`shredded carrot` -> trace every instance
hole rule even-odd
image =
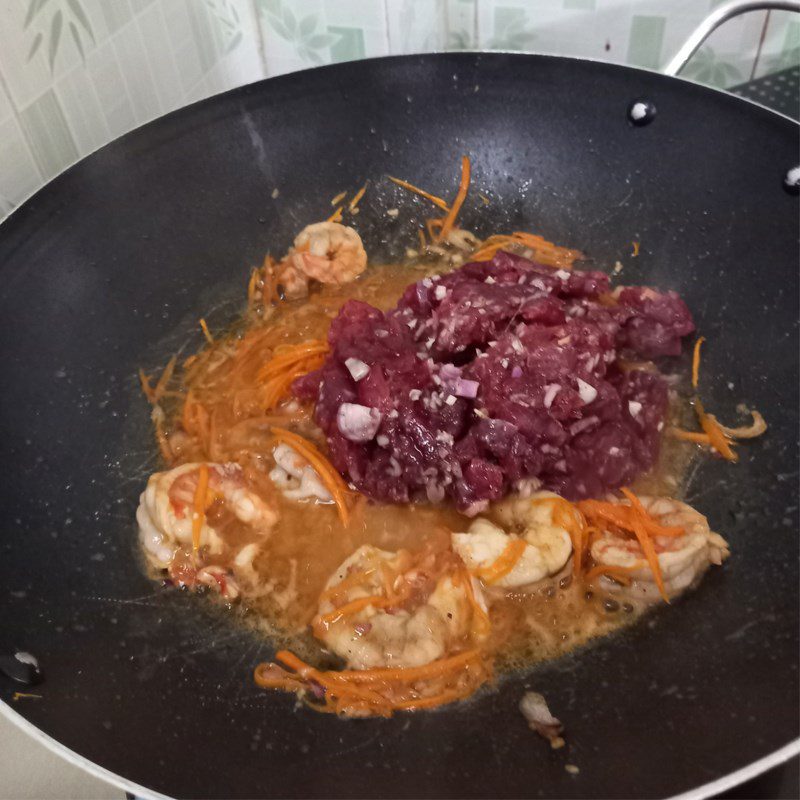
[[[705,342],[705,337],[700,336],[695,343],[693,352],[692,369],[692,387],[697,390],[699,379],[700,360],[701,352],[700,354],[702,344]]]
[[[256,268],[252,268],[248,284],[247,299],[248,309],[252,310],[255,300],[255,294],[259,272]]]
[[[655,546],[652,537],[677,537],[685,534],[685,528],[662,525],[648,513],[637,496],[630,489],[624,488],[620,490],[627,500],[628,504],[591,500],[580,501],[577,505],[586,518],[595,522],[600,529],[608,529],[609,522],[622,535],[634,535],[649,565],[655,581],[663,598],[668,602]],[[587,572],[587,576],[600,574],[600,570],[596,568]]]
[[[164,430],[162,418],[158,417],[155,422],[155,428],[156,438],[162,457],[167,464],[171,464],[174,458],[174,454],[168,438]]]
[[[452,577],[454,585],[463,585],[468,600],[472,608],[473,615],[472,620],[472,630],[475,635],[480,638],[485,638],[491,632],[491,622],[488,614],[476,597],[472,581],[472,577],[466,569],[464,567]]]
[[[393,668],[378,668],[363,670],[344,670],[333,674],[344,680],[352,680],[362,683],[370,683],[391,680],[414,681],[429,679],[462,667],[480,657],[480,650],[472,649],[453,656],[442,659],[417,667]],[[277,653],[277,658],[282,661],[281,654]]]
[[[668,428],[668,433],[675,438],[685,441],[692,442],[701,445],[711,446],[711,442],[708,434],[699,432],[689,431],[675,427]]]
[[[334,499],[341,522],[347,528],[350,517],[347,501],[350,491],[339,473],[315,445],[297,434],[282,428],[271,427],[271,432],[279,441],[283,441],[309,462],[316,471]]]
[[[343,218],[342,216],[343,206],[339,206],[327,219],[328,222],[334,222],[341,223]]]
[[[762,415],[756,410],[749,410],[752,417],[752,421],[751,425],[732,428],[725,426],[720,423],[717,423],[725,435],[732,438],[741,439],[754,438],[763,434],[767,428],[766,422]]]
[[[370,606],[377,608],[385,607],[388,603],[388,599],[377,595],[373,595],[356,599],[336,608],[332,611],[320,616],[320,620],[325,626],[357,613]]]
[[[524,539],[511,539],[498,558],[490,565],[476,570],[476,575],[482,579],[486,584],[494,584],[510,573],[514,568],[522,556],[526,547],[526,543]]]
[[[560,496],[548,496],[537,498],[533,503],[551,505],[551,516],[554,523],[567,531],[571,539],[573,547],[573,573],[577,576],[581,571],[584,554],[588,544],[588,532],[586,520],[579,508]]]
[[[640,248],[640,243],[637,241],[633,241],[632,244],[632,257],[637,257],[639,256]]]
[[[611,577],[616,581],[625,585],[630,585],[630,579],[629,573],[635,569],[635,566],[628,567],[611,565],[596,565],[587,571],[585,575],[586,582],[591,582],[594,578],[606,575]]]
[[[428,200],[445,212],[449,212],[450,208],[445,200],[426,191],[404,180],[390,176],[387,176],[391,181],[405,189],[414,193]]]
[[[420,246],[420,253],[424,252],[427,248],[427,242],[425,236],[425,234],[421,228],[417,230]]]
[[[331,206],[337,206],[345,199],[347,195],[347,191],[342,191],[333,198],[330,202]]]
[[[440,241],[446,239],[453,227],[459,212],[464,202],[469,188],[471,171],[470,159],[466,156],[462,156],[461,167],[461,176],[456,197],[444,220],[438,237]]]
[[[708,435],[711,446],[721,455],[727,460],[736,462],[738,457],[731,447],[731,443],[714,416],[706,413],[702,404],[699,398],[695,398],[694,407],[701,426],[706,434]]]
[[[214,339],[212,335],[204,318],[201,318],[199,321],[200,326],[205,337],[208,343],[212,345],[214,344]]]
[[[141,367],[138,372],[140,382],[142,390],[148,400],[151,404],[155,404],[156,400],[154,395],[154,391],[150,383],[150,380]]]
[[[471,257],[472,261],[487,261],[492,259],[499,250],[504,250],[515,247],[524,247],[532,251],[534,259],[543,265],[566,270],[571,269],[574,261],[582,257],[582,252],[557,246],[538,235],[518,231],[508,235],[493,235],[486,239]]]
[[[177,356],[173,356],[168,362],[157,383],[152,392],[156,403],[161,398],[173,374],[175,366],[177,362]]]
[[[477,194],[483,203],[483,204],[488,206],[490,203],[490,199],[485,195],[481,193]]]
[[[367,188],[367,182],[362,187],[351,200],[349,203],[348,208],[349,211],[354,214],[358,212],[358,205],[360,201],[363,197]]]
[[[196,554],[199,548],[202,529],[205,519],[205,512],[207,505],[207,497],[209,482],[209,469],[207,463],[202,463],[199,470],[198,482],[194,496],[193,505],[192,528],[192,542],[193,550]]]

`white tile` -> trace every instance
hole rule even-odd
[[[159,4],[162,10],[165,26],[178,70],[181,88],[185,96],[196,86],[203,76],[203,70],[197,46],[193,37],[192,23],[185,3],[180,0],[160,0]]]
[[[1,71],[0,74],[0,124],[14,115],[14,110],[11,101],[6,92],[3,86],[4,81]]]
[[[61,79],[54,87],[79,152],[82,156],[91,152],[109,141],[111,136],[104,113],[96,94],[94,85],[86,69],[77,67]]]
[[[43,180],[16,120],[9,119],[0,124],[0,192],[5,199],[16,205],[20,203],[42,185]],[[0,754],[4,750],[0,746]]]
[[[180,106],[183,102],[184,94],[170,39],[170,34],[166,27],[160,6],[152,1],[139,15],[137,22],[146,53],[146,57],[152,73],[158,100],[162,113],[172,110]]]
[[[23,30],[27,3],[6,3],[0,17],[0,67],[12,98],[17,108],[27,106],[43,93],[51,84],[53,79],[69,71],[81,61],[66,25],[62,24],[61,34],[58,40],[52,73],[49,64],[49,50],[51,21],[59,9],[56,5],[46,4],[27,30]],[[42,35],[41,44],[30,62],[28,56],[37,33]],[[62,9],[62,21],[65,16]]]
[[[87,68],[96,92],[99,103],[105,117],[111,136],[116,138],[136,126],[136,118],[127,92],[127,88],[118,64],[115,50],[111,42],[107,41],[91,53],[87,61]]]
[[[148,121],[159,115],[161,108],[151,74],[146,51],[136,22],[124,26],[112,39],[120,69],[127,88],[134,114],[138,124]]]

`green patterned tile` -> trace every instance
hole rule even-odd
[[[359,28],[349,28],[329,25],[327,28],[328,32],[339,38],[330,46],[331,60],[334,62],[339,62],[359,59],[365,57],[365,50],[364,31]]]
[[[53,90],[49,89],[41,97],[19,112],[19,123],[27,140],[35,161],[45,179],[50,179],[78,158],[78,150],[68,127],[62,110]]]
[[[665,24],[665,16],[646,16],[634,15],[631,24],[627,57],[627,63],[646,68],[659,69],[661,62],[661,55]]]

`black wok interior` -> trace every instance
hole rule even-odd
[[[623,67],[549,57],[463,54],[392,58],[323,68],[254,84],[178,111],[107,146],[54,180],[0,226],[0,450],[5,468],[0,486],[0,653],[28,650],[40,659],[45,676],[40,701],[13,703],[13,709],[72,750],[137,784],[174,796],[442,796],[661,797],[697,787],[769,754],[798,736],[798,268],[798,200],[781,183],[798,156],[798,125],[745,101],[693,84]],[[250,681],[253,666],[273,653],[269,643],[206,603],[148,582],[136,559],[134,510],[148,471],[157,468],[146,401],[137,394],[136,369],[160,366],[180,346],[200,347],[199,316],[217,330],[235,315],[249,272],[268,250],[281,254],[301,227],[330,214],[330,197],[371,180],[356,224],[375,257],[401,253],[425,209],[382,177],[393,173],[441,194],[453,194],[462,152],[472,157],[475,186],[462,223],[481,234],[522,228],[585,250],[604,268],[623,262],[622,280],[676,289],[684,296],[707,340],[703,388],[707,406],[729,421],[742,401],[761,409],[770,426],[766,437],[741,447],[738,465],[705,459],[692,477],[687,496],[732,543],[733,557],[693,592],[632,628],[571,656],[507,679],[470,702],[437,712],[351,722],[294,708],[294,698],[261,692]],[[556,752],[529,730],[516,705],[525,686],[542,692],[566,726],[567,747]],[[633,99],[649,99],[658,111],[651,125],[632,127],[625,112]],[[16,687],[0,675],[0,697],[8,703]],[[396,222],[384,214],[394,205],[402,210]]]

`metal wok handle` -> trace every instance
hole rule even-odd
[[[663,70],[664,74],[674,76],[680,72],[694,53],[714,30],[726,21],[741,14],[751,11],[762,10],[784,10],[800,12],[800,0],[733,0],[714,10],[693,32]]]

